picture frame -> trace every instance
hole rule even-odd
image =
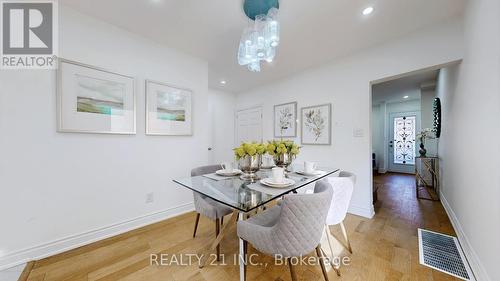
[[[189,89],[151,80],[145,80],[145,93],[146,105],[145,109],[146,119],[146,135],[177,136],[187,136],[192,135],[192,96],[193,92]]]
[[[111,134],[136,134],[136,112],[135,79],[132,77],[94,66],[64,59],[60,59],[57,74],[57,132],[84,133]]]
[[[297,137],[297,102],[291,102],[287,103],[274,105],[274,138],[280,138]]]
[[[332,123],[332,103],[324,104],[305,107],[301,108],[301,143],[308,145],[331,145]]]

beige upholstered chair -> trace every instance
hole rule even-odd
[[[316,182],[314,194],[294,194],[286,195],[280,205],[271,208],[244,221],[238,221],[237,228],[237,233],[240,239],[244,240],[244,253],[243,257],[246,257],[247,242],[251,243],[253,247],[263,253],[273,256],[280,256],[287,259],[293,281],[297,280],[292,264],[289,260],[293,257],[299,257],[310,253],[315,250],[318,257],[321,259],[320,264],[325,280],[329,280],[327,274],[324,263],[320,242],[325,224],[327,214],[330,207],[333,191],[331,186],[326,180]]]
[[[201,194],[196,192],[193,192],[195,210],[197,213],[193,235],[193,239],[196,235],[197,227],[199,222],[200,214],[201,214],[210,219],[215,221],[215,235],[217,236],[223,223],[223,217],[228,214],[232,213],[232,209],[222,204],[217,202],[212,199]],[[201,176],[201,175],[213,173],[222,167],[219,165],[210,165],[196,168],[191,170],[191,176]],[[219,260],[220,254],[220,246],[217,246],[216,250],[217,252],[217,260]]]

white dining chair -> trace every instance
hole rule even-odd
[[[340,225],[346,244],[344,246],[352,255],[352,248],[347,233],[344,222],[351,199],[356,179],[355,174],[345,171],[341,171],[337,177],[328,177],[328,182],[333,186],[333,194],[332,201],[329,212],[327,216],[325,229],[332,257],[334,256],[333,252],[333,248],[331,244],[330,237],[336,237],[331,233],[330,226],[336,225]]]

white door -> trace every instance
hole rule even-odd
[[[241,110],[236,113],[236,136],[237,146],[243,142],[251,142],[253,141],[258,142],[262,142],[262,107],[256,107],[251,109]]]
[[[400,113],[391,113],[389,120],[390,124],[389,129],[389,153],[388,158],[389,162],[388,169],[390,172],[409,173],[414,173],[415,158],[416,152],[416,132],[419,128],[420,116],[418,112],[404,112]]]

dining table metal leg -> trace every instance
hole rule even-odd
[[[215,234],[216,238],[218,236],[220,232],[220,228],[219,219],[216,219],[215,222]],[[217,254],[216,260],[219,261],[220,261],[220,247],[219,243],[216,247],[216,256]]]
[[[246,272],[245,268],[246,264],[245,242],[243,239],[239,238],[239,269],[240,281],[246,281]],[[243,220],[244,218],[244,213],[239,211],[238,220]]]

